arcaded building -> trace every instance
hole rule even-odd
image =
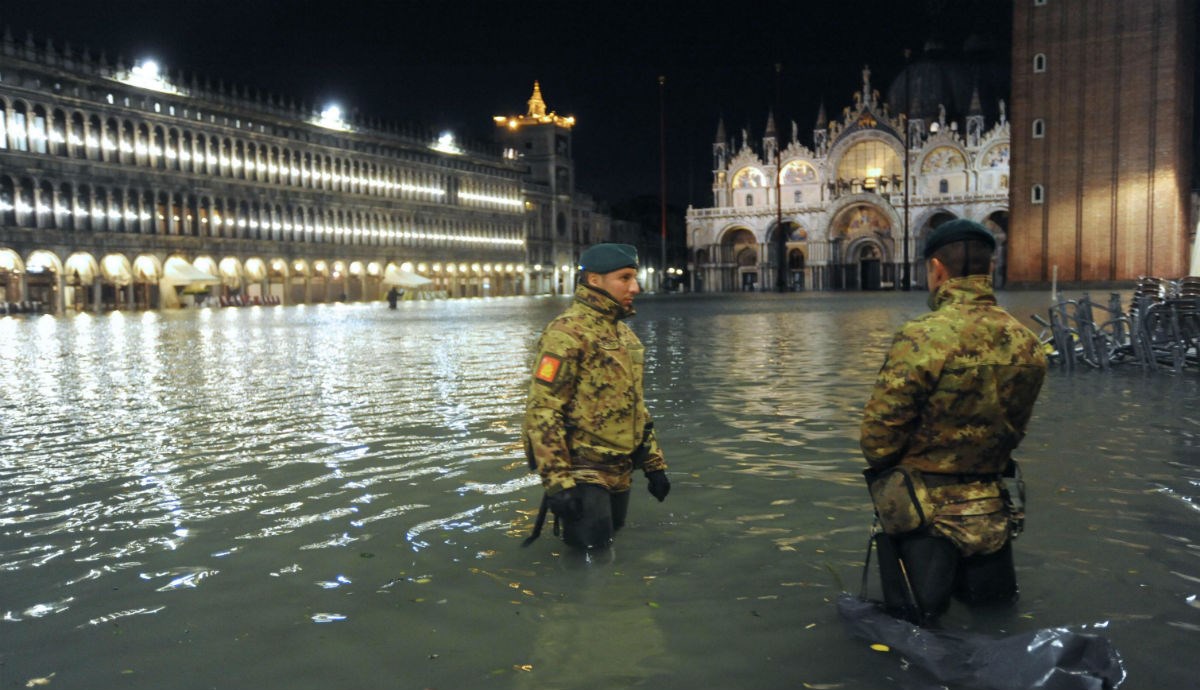
[[[1010,229],[1009,279],[1023,284],[1124,283],[1145,275],[1173,278],[1186,274],[1194,223],[1189,196],[1192,187],[1195,9],[1193,0],[1017,0],[1014,4],[1012,102],[1012,217]]]
[[[568,181],[544,180],[524,150],[503,151],[496,141],[468,149],[451,136],[360,118],[346,118],[335,108],[309,108],[275,95],[166,73],[153,63],[117,64],[46,41],[16,40],[6,31],[0,43],[0,304],[39,304],[42,311],[154,308],[223,301],[290,304],[380,299],[396,276],[420,275],[432,282],[421,289],[451,297],[508,295],[564,290],[563,266],[573,272],[576,241],[603,237],[609,221]],[[564,150],[553,151],[556,165],[569,158],[569,126]]]
[[[961,50],[952,54],[934,40],[892,82],[883,95],[873,87],[870,69],[863,69],[861,86],[838,118],[828,119],[823,107],[818,114],[810,143],[801,142],[797,125],[792,123],[789,137],[768,114],[764,131],[757,142],[746,129],[731,138],[720,122],[713,146],[712,206],[687,210],[687,235],[693,291],[887,289],[924,285],[924,264],[919,259],[928,231],[949,219],[968,218],[987,224],[1001,241],[996,279],[1003,284],[1006,270],[1010,175],[1010,129],[1003,97],[1007,89],[1006,57],[977,37],[969,37]]]

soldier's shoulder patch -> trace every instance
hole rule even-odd
[[[553,384],[556,380],[562,364],[562,359],[556,355],[550,354],[543,354],[539,361],[534,374],[535,379],[547,384]]]

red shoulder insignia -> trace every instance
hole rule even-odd
[[[535,371],[535,379],[548,384],[554,383],[562,364],[561,358],[550,354],[545,354],[542,357]]]

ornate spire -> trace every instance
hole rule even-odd
[[[773,111],[769,110],[764,134],[764,138],[774,138],[776,134],[774,117],[773,115]]]
[[[714,143],[721,144],[726,143],[727,137],[723,117],[719,116],[716,134]]]
[[[535,118],[543,118],[546,114],[546,107],[540,91],[540,86],[539,82],[535,80],[532,96],[528,101],[528,111],[527,116]]]

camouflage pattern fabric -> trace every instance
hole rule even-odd
[[[932,312],[907,322],[896,335],[863,413],[860,444],[867,461],[874,467],[886,467],[899,463],[929,474],[999,475],[1023,437],[1046,372],[1046,359],[1036,335],[996,304],[990,277],[978,275],[947,280],[931,297]],[[1006,542],[1008,517],[1000,499],[1000,482],[986,481],[931,487],[930,494],[934,504],[933,531],[954,541],[965,554],[995,552]]]
[[[604,292],[583,284],[576,288],[573,303],[547,326],[539,341],[523,424],[523,440],[549,494],[584,483],[601,485],[613,491],[629,491],[633,466],[631,454],[642,444],[650,418],[643,396],[644,346],[623,320],[634,314]],[[649,450],[642,469],[647,473],[668,467],[653,432],[645,439]]]

